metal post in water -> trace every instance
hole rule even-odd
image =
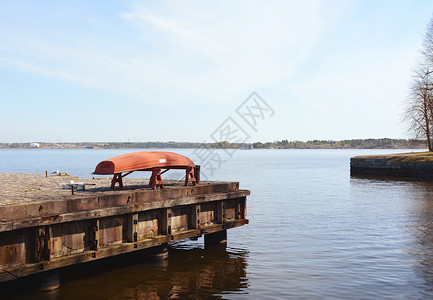
[[[208,234],[205,234],[204,238],[205,246],[205,247],[214,246],[221,246],[226,247],[227,243],[227,230],[224,230],[220,231]]]

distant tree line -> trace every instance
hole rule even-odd
[[[328,140],[314,140],[305,142],[303,141],[290,141],[286,140],[264,143],[252,143],[254,149],[267,149],[271,148],[278,149],[366,149],[407,148],[420,148],[425,147],[425,141],[419,140],[395,139],[384,138],[380,139],[357,139],[336,141]]]
[[[152,149],[164,149],[173,148],[171,149],[186,148],[235,149],[372,149],[425,148],[426,140],[395,139],[382,138],[380,139],[358,139],[334,141],[330,140],[294,141],[283,140],[271,142],[241,143],[231,143],[227,141],[223,141],[214,143],[173,142],[108,142],[104,143],[92,142],[70,143],[46,143],[42,142],[38,143],[41,148],[72,149]],[[21,149],[30,148],[30,143],[0,143],[0,149]]]

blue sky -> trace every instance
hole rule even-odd
[[[316,1],[0,1],[0,142],[66,141],[211,141],[210,135],[255,90],[275,111],[274,115],[262,121],[256,131],[249,132],[253,141],[372,138],[408,138],[404,125],[400,123],[411,74],[427,23],[433,15],[433,1],[358,1],[342,0]]]

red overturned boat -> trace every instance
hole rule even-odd
[[[121,155],[110,158],[101,162],[97,165],[93,174],[102,175],[114,174],[111,184],[111,188],[114,188],[116,183],[119,183],[119,187],[123,188],[123,178],[135,171],[151,171],[150,184],[153,190],[158,186],[164,189],[164,184],[161,175],[171,169],[186,169],[185,184],[186,187],[190,181],[195,186],[200,179],[195,177],[194,170],[196,167],[192,160],[180,154],[170,152],[154,151],[143,151],[141,152],[135,152]]]

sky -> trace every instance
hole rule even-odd
[[[411,78],[411,71],[416,63],[426,26],[433,14],[433,0],[385,1],[356,0],[217,1],[0,1],[0,142],[165,141],[212,142],[216,133],[232,121],[232,132],[244,133],[243,141],[310,140],[335,140],[365,138],[411,138],[401,120]]]

